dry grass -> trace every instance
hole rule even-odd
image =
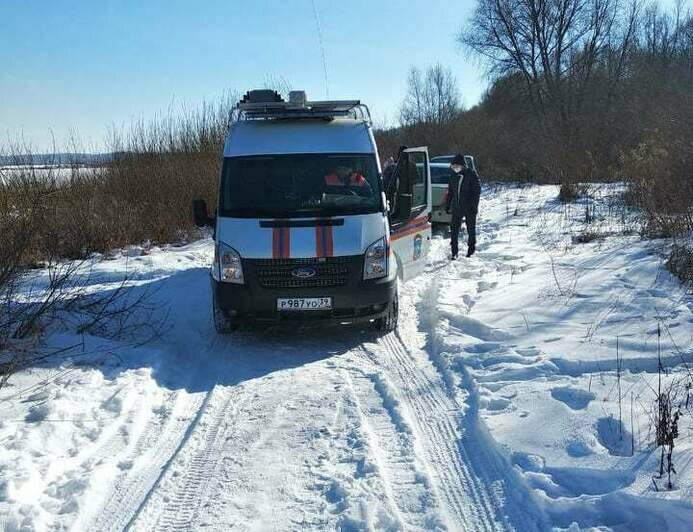
[[[40,262],[52,257],[83,258],[94,252],[106,252],[114,248],[147,241],[162,243],[181,241],[197,235],[191,216],[192,199],[201,198],[215,205],[223,142],[227,130],[232,98],[228,97],[215,105],[204,105],[195,111],[185,111],[146,123],[136,123],[127,132],[115,132],[109,140],[113,158],[100,167],[60,169],[39,169],[28,166],[0,173],[0,247],[3,260],[18,261],[25,266]],[[29,156],[29,150],[13,147],[11,152],[17,159]]]

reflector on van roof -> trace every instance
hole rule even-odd
[[[292,91],[288,102],[284,101],[276,91],[266,90],[254,90],[247,92],[234,110],[234,120],[306,119],[322,119],[331,120],[338,117],[347,117],[371,123],[371,117],[367,106],[358,100],[344,100],[308,101],[304,91]]]

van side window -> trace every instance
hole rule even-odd
[[[422,152],[414,152],[410,154],[410,163],[409,167],[410,173],[410,181],[412,184],[412,211],[423,208],[427,205],[427,181],[425,173],[426,161],[426,154]]]
[[[450,175],[451,171],[448,166],[444,167],[430,165],[430,169],[431,177],[431,183],[436,184],[448,185],[450,179]]]

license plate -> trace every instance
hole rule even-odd
[[[332,308],[332,297],[319,297],[315,298],[277,298],[277,311],[297,311],[320,310],[328,310]]]

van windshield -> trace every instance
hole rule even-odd
[[[363,214],[381,211],[381,192],[375,157],[371,154],[294,154],[288,155],[270,155],[224,158],[220,196],[220,215],[230,217],[275,217],[279,218]]]

